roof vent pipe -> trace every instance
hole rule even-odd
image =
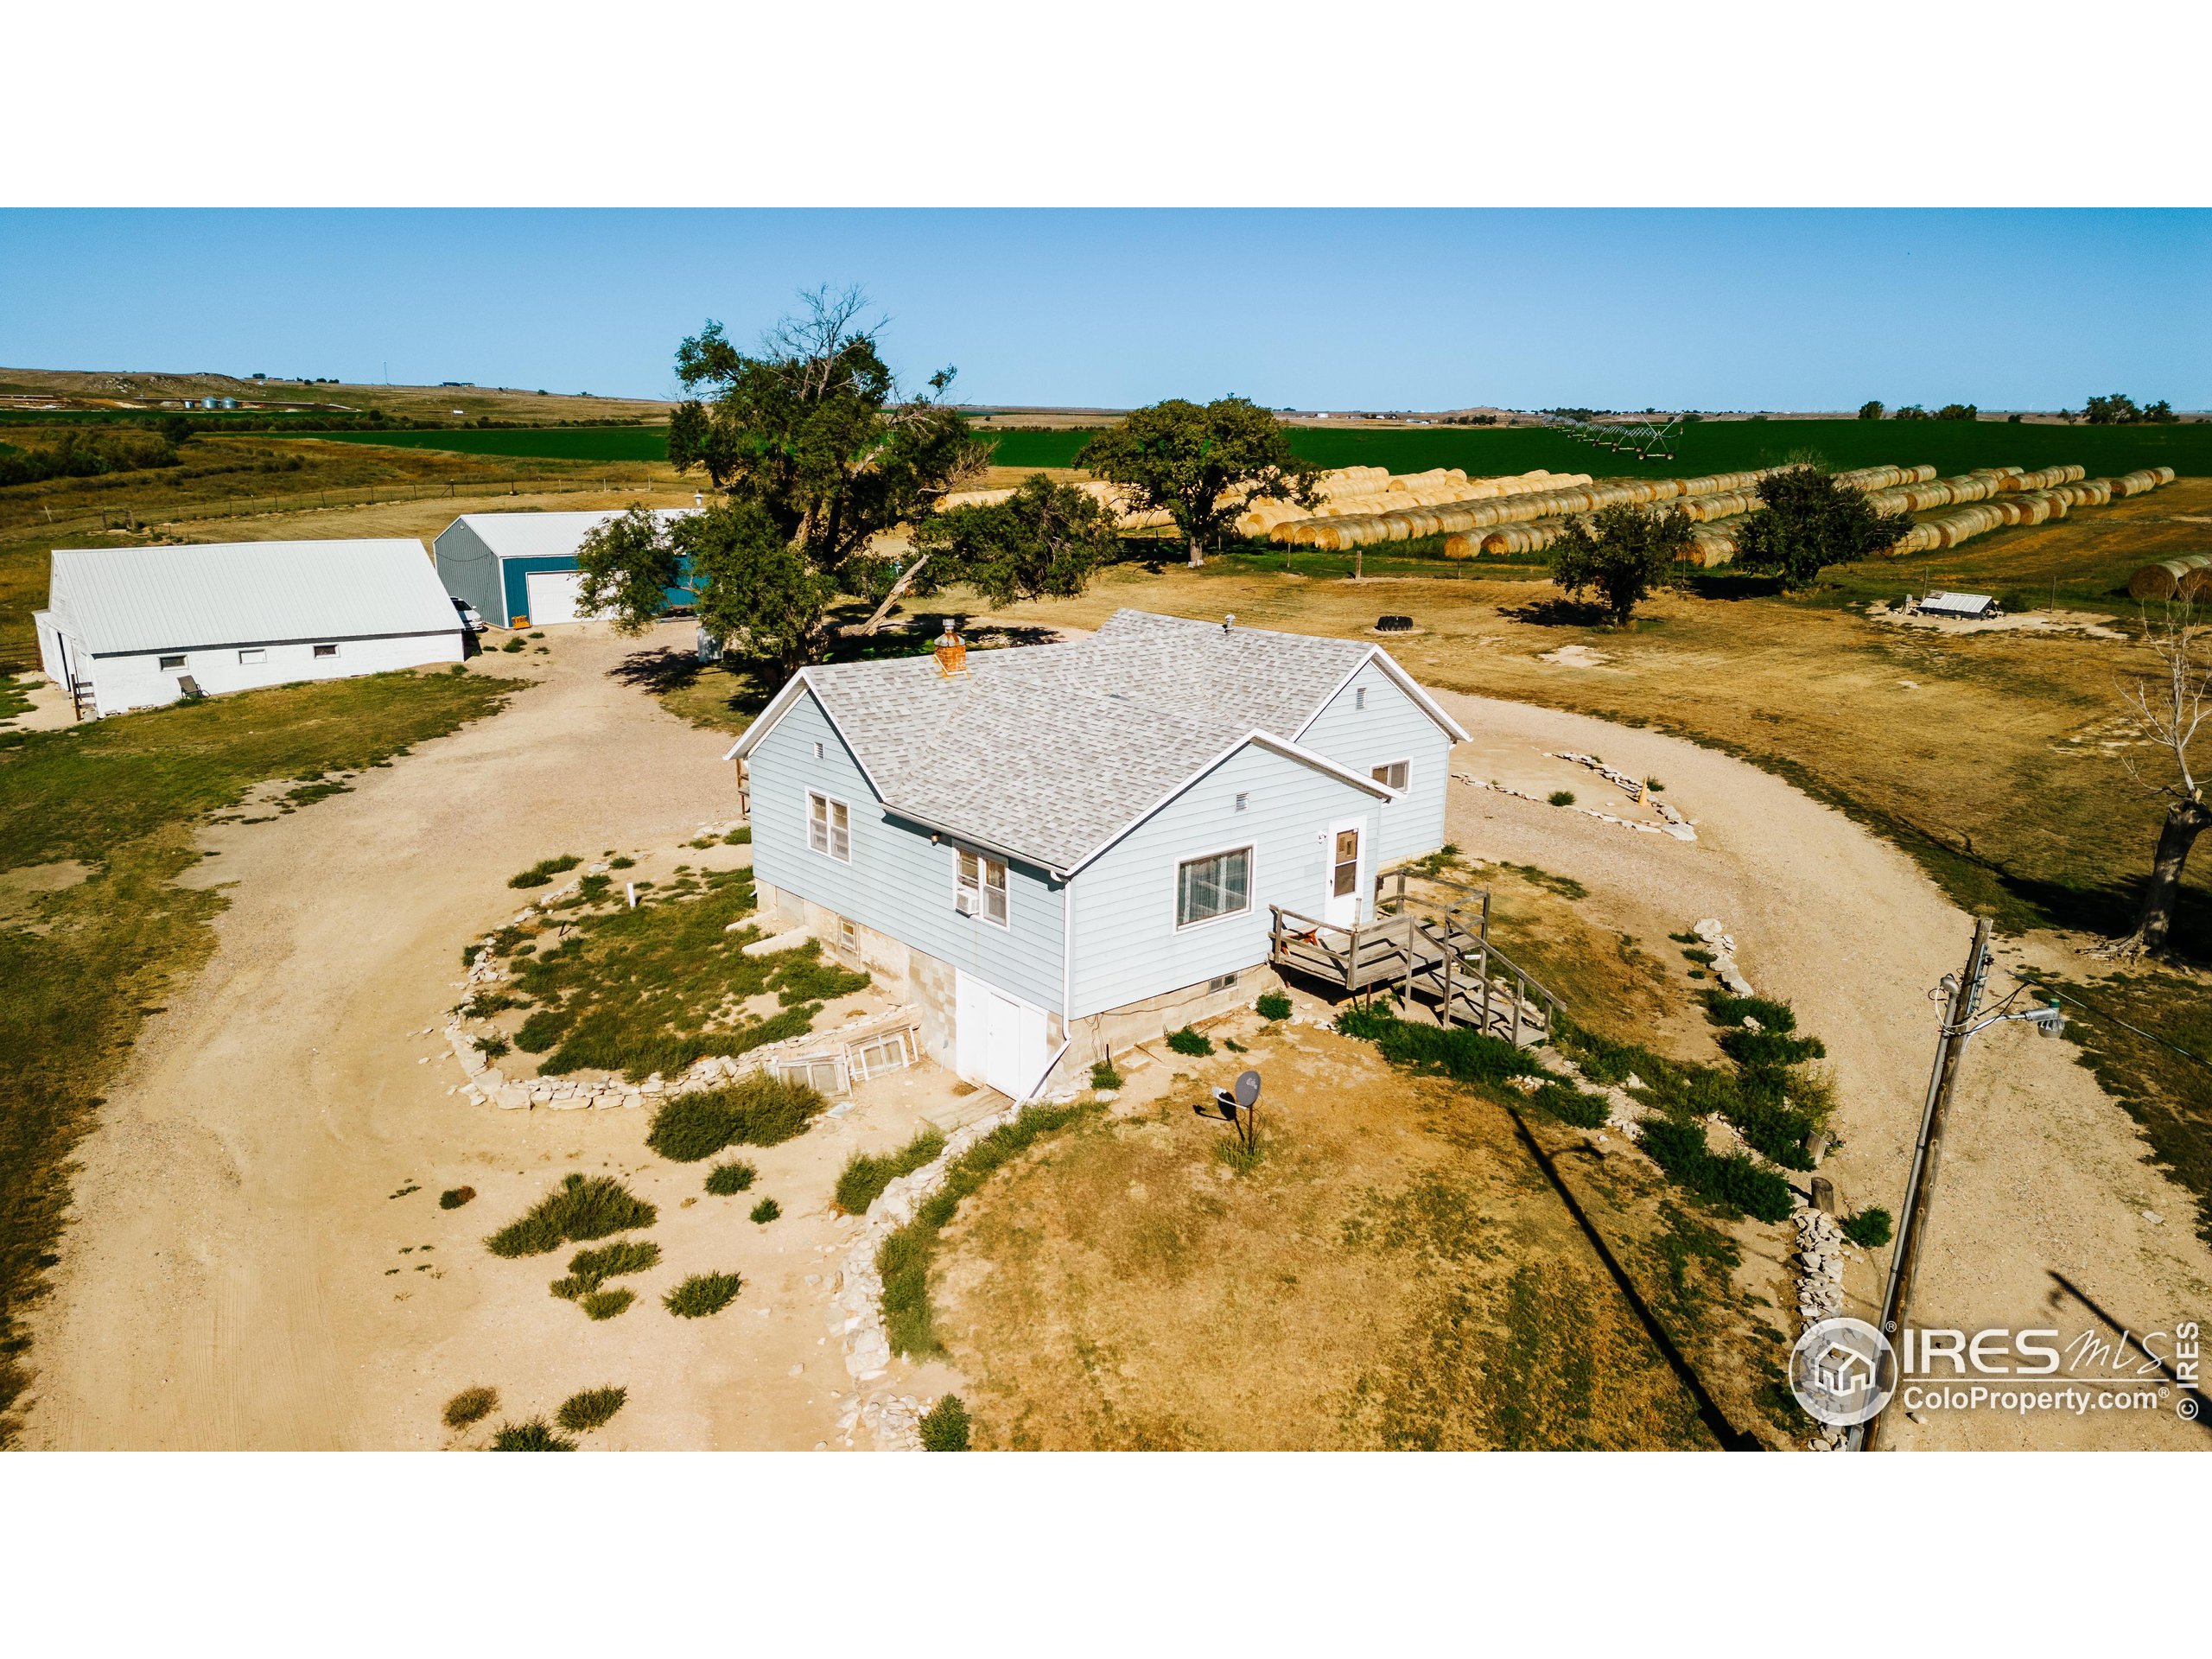
[[[1233,628],[1235,619],[1234,613],[1226,614],[1222,626],[1224,633],[1230,632]]]

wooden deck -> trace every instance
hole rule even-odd
[[[1353,925],[1337,925],[1271,906],[1271,964],[1360,996],[1390,991],[1428,1004],[1441,1023],[1465,1025],[1522,1046],[1544,1042],[1561,1007],[1557,998],[1488,940],[1489,893],[1449,882],[1426,882],[1433,897],[1409,889],[1404,871],[1377,880],[1375,920]]]

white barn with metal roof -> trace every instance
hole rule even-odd
[[[210,695],[301,681],[342,677],[463,659],[465,633],[459,616],[419,541],[393,539],[273,542],[53,550],[48,607],[34,613],[44,671],[73,696],[79,715],[105,715],[170,702],[195,692]]]
[[[746,767],[757,891],[763,916],[811,932],[918,1007],[925,1050],[961,1075],[1020,1098],[1122,1047],[1243,1003],[1270,983],[1272,906],[1338,928],[1372,921],[1376,874],[1442,845],[1451,746],[1468,734],[1378,645],[1273,632],[1122,610],[1089,639],[976,653],[950,676],[927,657],[809,667],[789,681],[728,753]]]

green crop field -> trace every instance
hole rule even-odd
[[[623,427],[430,430],[378,433],[365,431],[301,434],[327,441],[495,456],[608,461],[665,461],[668,429],[661,425]]]
[[[1851,421],[1703,421],[1682,430],[1675,461],[1645,462],[1542,429],[1292,429],[1291,443],[1297,454],[1322,466],[1381,465],[1400,474],[1456,466],[1471,474],[1503,474],[1538,468],[1601,475],[1666,476],[1755,468],[1810,452],[1840,470],[1881,463],[1933,463],[1944,476],[1984,466],[2013,464],[2029,467],[2076,461],[2097,477],[2163,464],[2183,475],[2212,475],[2212,423],[2119,427],[1967,422],[1863,422]],[[1006,431],[996,435],[993,462],[1000,467],[1069,467],[1090,433],[1079,430]]]
[[[1510,474],[1537,468],[1605,475],[1664,475],[1750,469],[1811,453],[1840,469],[1886,462],[1934,464],[1944,476],[1988,465],[2042,466],[2075,461],[2099,477],[2164,463],[2183,475],[2212,475],[2212,423],[2105,428],[1982,422],[1718,421],[1696,423],[1682,431],[1676,460],[1642,461],[1541,429],[1292,429],[1296,453],[1322,466],[1382,465],[1398,474],[1456,466],[1473,474]],[[666,427],[656,426],[323,433],[327,441],[493,456],[592,461],[655,461],[666,460]],[[1090,434],[1081,429],[994,433],[994,464],[1002,467],[1068,467]]]

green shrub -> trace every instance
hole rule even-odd
[[[504,1039],[495,1034],[475,1039],[474,1046],[478,1053],[487,1060],[496,1060],[505,1057],[511,1051],[510,1044]]]
[[[472,1427],[499,1408],[498,1390],[488,1387],[477,1386],[464,1389],[451,1398],[444,1407],[443,1420],[448,1428],[459,1430]]]
[[[698,1162],[732,1145],[775,1146],[795,1137],[828,1105],[825,1098],[814,1089],[757,1071],[725,1088],[682,1095],[665,1103],[658,1109],[647,1136],[647,1145],[658,1154],[677,1162]]]
[[[474,943],[462,948],[461,963],[464,969],[472,968],[482,955],[486,948],[482,943]]]
[[[836,1184],[833,1197],[837,1208],[847,1215],[857,1216],[865,1213],[890,1182],[913,1172],[936,1159],[944,1148],[944,1135],[936,1127],[925,1125],[905,1147],[882,1155],[856,1154],[849,1158]]]
[[[558,1427],[574,1433],[586,1433],[604,1426],[626,1402],[626,1389],[617,1386],[607,1386],[579,1392],[563,1402],[555,1414]]]
[[[1702,1126],[1656,1116],[1639,1125],[1638,1138],[1646,1153],[1679,1185],[1711,1203],[1770,1222],[1786,1220],[1791,1211],[1789,1188],[1780,1175],[1761,1168],[1740,1153],[1718,1156],[1710,1151]]]
[[[1255,1010],[1264,1020],[1273,1022],[1287,1019],[1292,1012],[1292,1004],[1287,995],[1280,992],[1270,992],[1261,995],[1255,1001]]]
[[[964,1452],[970,1449],[970,1421],[963,1402],[956,1395],[948,1393],[941,1396],[920,1419],[918,1426],[923,1450],[931,1452]]]
[[[726,845],[747,845],[751,843],[753,837],[752,825],[747,824],[737,827],[722,838]]]
[[[658,1214],[654,1206],[632,1196],[614,1177],[588,1178],[577,1172],[566,1175],[562,1185],[523,1217],[485,1240],[493,1254],[509,1258],[550,1253],[567,1242],[594,1239],[653,1224]]]
[[[518,653],[525,650],[524,641],[519,635],[509,639],[499,649],[507,653]]]
[[[578,899],[586,904],[597,902],[607,897],[611,887],[612,878],[605,874],[588,874],[580,880]]]
[[[439,1203],[442,1209],[450,1211],[463,1207],[478,1195],[473,1186],[465,1185],[454,1189],[447,1190],[441,1193]]]
[[[664,1305],[673,1315],[687,1318],[706,1317],[720,1312],[734,1300],[743,1286],[740,1274],[712,1273],[689,1276],[664,1297]]]
[[[758,1173],[751,1163],[740,1160],[718,1164],[709,1171],[705,1181],[705,1189],[711,1196],[734,1196],[750,1189]]]
[[[621,870],[635,868],[636,859],[625,855],[614,857],[610,860],[610,868],[613,870]]]
[[[1609,1120],[1610,1106],[1605,1096],[1579,1090],[1565,1083],[1545,1082],[1530,1098],[1535,1108],[1557,1120],[1573,1126],[1592,1128],[1603,1127]]]
[[[533,888],[548,885],[554,875],[575,868],[582,861],[577,855],[565,855],[543,860],[510,879],[507,885],[512,888],[521,889]]]
[[[660,1246],[652,1241],[621,1240],[599,1248],[580,1251],[569,1263],[570,1272],[602,1280],[649,1270],[662,1260]]]
[[[1662,781],[1656,777],[1648,777],[1644,781],[1645,789],[1650,792],[1663,792],[1665,786]]]
[[[626,1287],[594,1292],[581,1298],[578,1305],[590,1319],[599,1321],[612,1319],[625,1312],[635,1300],[635,1293]]]
[[[1547,798],[1548,804],[1556,807],[1567,807],[1573,805],[1576,800],[1574,793],[1571,790],[1560,789],[1551,792]]]
[[[782,1212],[779,1202],[772,1198],[765,1198],[755,1205],[749,1213],[749,1217],[753,1223],[764,1225],[779,1217]]]
[[[1090,1085],[1094,1090],[1117,1090],[1122,1086],[1123,1079],[1109,1058],[1094,1063],[1090,1070]]]
[[[1168,1047],[1174,1052],[1190,1056],[1201,1057],[1211,1055],[1214,1051],[1214,1046],[1210,1039],[1188,1025],[1169,1034],[1166,1039]]]
[[[1756,996],[1738,996],[1716,989],[1707,993],[1704,998],[1709,1020],[1714,1024],[1726,1027],[1740,1027],[1745,1016],[1752,1018],[1769,1031],[1785,1033],[1796,1031],[1796,1023],[1794,1010],[1787,1002]]]
[[[461,1010],[464,1016],[474,1019],[487,1019],[500,1012],[520,1006],[514,997],[504,992],[479,991],[463,1004]]]
[[[1347,1008],[1336,1019],[1338,1031],[1376,1044],[1392,1063],[1440,1073],[1464,1083],[1500,1084],[1516,1076],[1543,1076],[1542,1067],[1527,1052],[1509,1042],[1461,1027],[1445,1028],[1411,1025],[1381,1009]]]
[[[1868,1249],[1878,1249],[1888,1243],[1892,1235],[1892,1219],[1886,1209],[1873,1207],[1857,1212],[1840,1224],[1844,1236],[1853,1243]]]
[[[573,1023],[572,1016],[556,1008],[540,1008],[528,1016],[514,1035],[514,1045],[528,1053],[543,1053],[556,1046]]]
[[[556,1433],[542,1418],[532,1418],[521,1424],[501,1425],[496,1432],[490,1449],[495,1452],[572,1452],[577,1448],[575,1441]]]
[[[1722,1052],[1748,1071],[1777,1071],[1825,1056],[1825,1046],[1815,1037],[1800,1037],[1772,1030],[1752,1031],[1738,1027],[1719,1032],[1716,1040]]]

